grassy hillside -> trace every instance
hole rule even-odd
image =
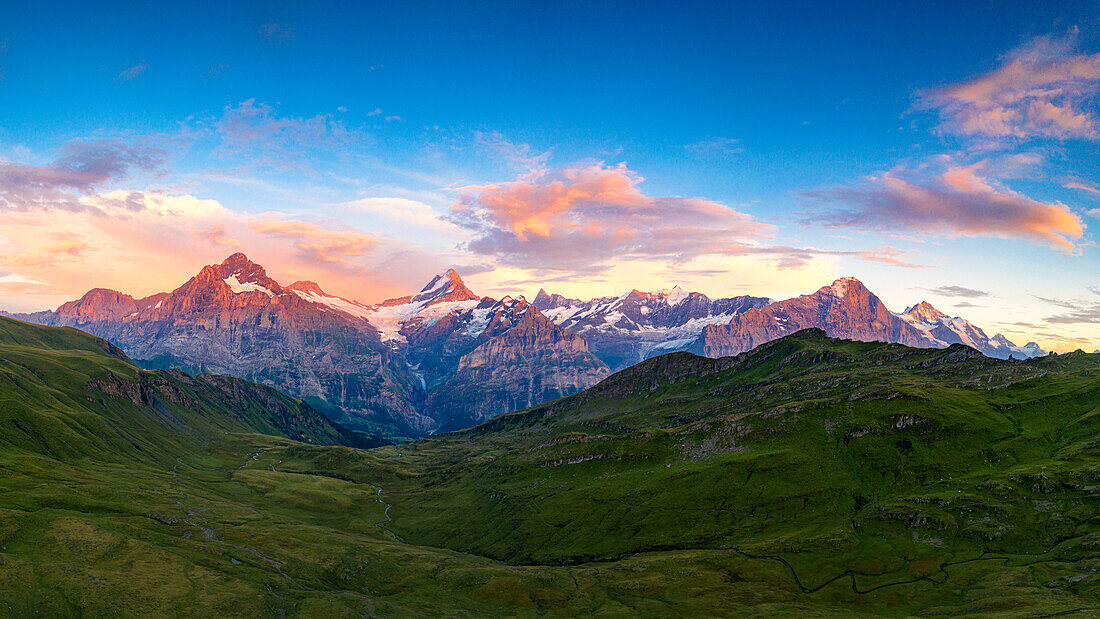
[[[511,564],[578,565],[661,551],[725,551],[725,556],[753,557],[789,572],[784,589],[855,603],[869,593],[886,613],[935,607],[971,608],[976,586],[992,609],[1035,610],[1062,603],[1097,606],[1100,490],[1100,356],[1078,353],[1023,362],[991,360],[961,345],[944,350],[912,349],[899,345],[831,340],[819,331],[805,331],[737,357],[713,360],[686,354],[667,355],[621,372],[585,393],[493,420],[467,432],[424,440],[390,449],[402,464],[399,477],[386,481],[394,532],[407,541],[491,557]],[[284,467],[352,471],[353,465],[317,460],[316,450],[298,449]],[[904,597],[917,602],[894,607]]]
[[[712,360],[681,353],[657,358],[615,375],[587,392],[493,420],[469,431],[369,451],[321,444],[323,435],[253,402],[244,380],[231,389],[217,379],[138,370],[108,344],[72,330],[50,329],[0,322],[0,542],[0,615],[285,615],[312,616],[668,614],[913,615],[973,613],[1036,616],[1100,608],[1099,458],[1100,356],[1076,354],[1023,362],[992,361],[959,346],[940,351],[834,340],[806,331],[734,358]]]
[[[75,329],[42,327],[0,316],[0,428],[5,429],[0,437],[4,451],[26,451],[66,460],[83,457],[110,460],[148,459],[163,463],[216,435],[232,432],[254,432],[283,436],[310,443],[371,446],[369,437],[354,434],[330,422],[309,407],[270,388],[239,379],[208,375],[193,377],[175,370],[146,371],[138,368],[118,348],[109,343]]]

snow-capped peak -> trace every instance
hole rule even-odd
[[[927,323],[936,323],[941,321],[941,319],[949,317],[937,309],[926,301],[923,301],[906,309],[904,313],[905,315]]]
[[[458,273],[452,268],[436,275],[414,296],[399,300],[415,303],[434,303],[446,301],[456,301],[477,300],[481,299],[467,288]]]
[[[690,293],[686,292],[678,285],[677,285],[672,288],[656,291],[657,295],[664,298],[665,302],[670,306],[676,306],[690,296]]]

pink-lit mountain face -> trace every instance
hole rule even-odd
[[[692,349],[711,357],[728,356],[749,350],[761,344],[807,328],[820,328],[830,336],[863,341],[885,341],[916,347],[947,347],[954,343],[963,343],[989,356],[1006,358],[1013,353],[1017,358],[1045,354],[1037,348],[1029,354],[1026,348],[1017,347],[999,334],[990,340],[981,329],[960,318],[950,318],[924,301],[900,314],[891,313],[880,299],[855,278],[847,277],[837,280],[813,293],[752,309],[733,317],[728,324],[707,326]]]
[[[1045,355],[1037,345],[1017,346],[999,334],[991,338],[963,318],[950,317],[924,302],[894,314],[856,278],[842,278],[808,295],[776,302],[749,296],[716,299],[677,288],[580,301],[540,291],[532,304],[522,297],[495,299],[474,294],[453,269],[435,276],[419,292],[371,306],[326,293],[318,283],[301,281],[284,286],[267,276],[265,270],[238,252],[217,265],[207,266],[176,290],[139,299],[111,290],[95,289],[55,310],[15,316],[46,325],[73,326],[110,340],[145,365],[233,375],[269,384],[302,398],[348,426],[406,437],[468,427],[487,418],[581,391],[617,370],[658,354],[687,350],[713,357],[734,355],[805,328],[819,328],[834,337],[935,348],[961,343],[993,357]]]
[[[481,298],[471,292],[453,270],[439,275],[415,295],[369,306],[328,294],[315,282],[297,282],[285,287],[267,276],[265,270],[238,252],[220,264],[203,267],[199,274],[172,292],[136,299],[115,291],[96,289],[54,311],[16,316],[40,324],[76,327],[113,341],[143,365],[234,375],[269,384],[302,398],[348,426],[406,436],[422,435],[442,428],[444,419],[463,419],[446,425],[472,425],[486,416],[510,410],[512,401],[520,407],[567,395],[593,385],[609,373],[608,367],[588,352],[585,341],[548,320],[523,300]],[[526,377],[522,385],[502,366],[495,375],[470,373],[490,359]],[[445,384],[461,367],[467,376],[462,394]],[[424,407],[430,395],[432,409]]]

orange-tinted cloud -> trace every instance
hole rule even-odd
[[[302,257],[324,263],[348,265],[349,259],[366,255],[369,251],[379,245],[379,238],[352,230],[335,231],[312,223],[292,220],[264,219],[250,223],[250,228],[260,234],[291,240]]]
[[[996,70],[966,82],[927,93],[918,105],[939,111],[943,120],[942,128],[950,133],[991,138],[1022,138],[1039,137],[1100,139],[1100,122],[1091,103],[1097,95],[1100,84],[1100,54],[1086,55],[1072,55],[1074,32],[1067,38],[1040,37],[1007,55],[1002,65]]]
[[[592,272],[605,270],[610,261],[627,259],[686,260],[703,255],[729,253],[731,248],[747,245],[770,235],[775,228],[720,203],[701,198],[649,197],[637,188],[644,179],[621,164],[611,167],[595,163],[588,165],[529,175],[512,182],[464,187],[457,203],[452,208],[454,222],[474,232],[475,238],[466,247],[476,254],[494,257],[503,265],[547,271],[570,270]]]
[[[897,168],[869,178],[861,186],[836,188],[806,193],[821,208],[809,219],[834,226],[896,232],[901,230],[930,235],[990,236],[1023,239],[1071,253],[1077,251],[1074,241],[1082,237],[1085,227],[1080,217],[1063,203],[1037,201],[1001,185],[998,181],[980,175],[983,162],[965,166],[954,164],[942,157],[938,163],[915,170]]]

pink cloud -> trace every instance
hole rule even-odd
[[[1091,102],[1096,98],[1100,83],[1100,54],[1086,55],[1073,55],[1074,31],[1065,39],[1041,37],[1008,54],[999,68],[969,81],[930,92],[922,97],[919,106],[939,110],[943,120],[942,128],[950,133],[991,138],[1025,138],[1036,137],[1100,139],[1100,120],[1092,110]]]
[[[299,251],[300,256],[323,263],[342,265],[349,265],[349,259],[363,256],[379,244],[379,238],[352,230],[335,231],[308,222],[289,220],[266,219],[250,223],[250,228],[260,234],[291,240]]]
[[[720,203],[702,198],[648,197],[637,188],[644,179],[621,164],[611,167],[597,163],[530,175],[511,182],[462,187],[460,198],[452,208],[453,220],[476,234],[468,247],[473,253],[494,256],[505,265],[544,270],[601,271],[614,259],[660,259],[682,261],[703,255],[722,254],[770,235],[775,228]]]
[[[1094,184],[1083,180],[1078,179],[1076,180],[1071,180],[1065,183],[1063,187],[1084,191],[1091,194],[1100,195],[1100,188]]]
[[[826,207],[810,220],[822,221],[828,225],[895,232],[903,230],[929,235],[991,236],[1023,239],[1071,253],[1077,250],[1073,241],[1082,237],[1085,227],[1080,217],[1063,203],[1037,201],[1001,185],[997,180],[980,176],[984,162],[964,166],[951,163],[946,157],[936,163],[912,171],[901,167],[867,178],[863,185],[808,192],[807,196]]]

